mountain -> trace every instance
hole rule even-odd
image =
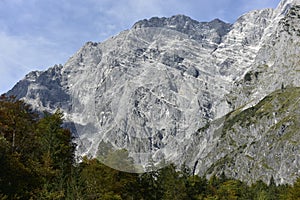
[[[106,165],[124,171],[122,166],[123,158],[111,152],[119,149],[126,149],[136,165],[129,172],[139,172],[164,166],[171,162],[178,165],[187,164],[195,173],[208,176],[224,172],[226,175],[246,181],[250,183],[260,179],[267,182],[273,177],[276,183],[292,183],[300,173],[299,117],[300,81],[300,2],[296,0],[282,0],[276,9],[254,10],[242,16],[233,24],[226,23],[218,19],[207,22],[199,22],[183,15],[178,15],[167,18],[154,17],[136,22],[131,29],[127,30],[100,43],[88,42],[63,65],[57,65],[45,71],[36,71],[30,73],[7,93],[27,102],[36,110],[53,112],[59,107],[65,114],[66,124],[73,132],[76,137],[78,155],[86,155],[100,158]]]

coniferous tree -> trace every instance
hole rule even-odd
[[[38,161],[35,157],[37,145],[35,138],[35,123],[37,116],[32,111],[29,106],[22,101],[18,101],[13,97],[0,96],[0,141],[1,145],[0,150],[0,164],[1,168],[0,173],[0,193],[4,193],[10,198],[18,198],[23,195],[29,197],[30,194],[40,183],[35,166],[38,165]]]
[[[61,111],[57,110],[54,114],[44,113],[44,117],[37,122],[37,129],[39,145],[40,145],[41,155],[42,169],[45,176],[45,182],[43,190],[47,195],[54,195],[58,199],[65,198],[65,193],[69,190],[69,186],[68,182],[72,179],[71,175],[74,162],[74,158],[75,146],[72,142],[72,136],[70,131],[62,128],[63,119],[63,115]]]
[[[161,184],[162,190],[163,190],[163,194],[162,199],[172,199],[177,200],[175,199],[181,200],[188,199],[187,189],[185,183],[185,182],[180,173],[176,171],[176,166],[172,164],[168,166],[159,170],[159,172],[158,183]]]

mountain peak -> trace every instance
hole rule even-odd
[[[181,14],[177,14],[179,15],[174,15],[168,18],[164,17],[153,17],[149,19],[144,19],[139,21],[134,24],[132,28],[154,27],[160,27],[171,28],[175,26],[184,26],[187,24],[191,24],[196,26],[199,25],[208,24],[206,23],[215,24],[228,24],[223,21],[217,18],[209,22],[200,22],[191,18],[191,17]]]
[[[231,24],[226,23],[219,19],[215,19],[209,22],[200,22],[189,17],[184,15],[178,14],[168,18],[164,17],[161,18],[157,17],[153,17],[149,19],[140,20],[133,25],[132,29],[145,28],[164,28],[174,30],[186,34],[191,38],[202,42],[204,38],[211,38],[214,34],[210,31],[216,31],[217,38],[211,39],[216,43],[220,43],[222,36],[226,34],[230,30]]]
[[[190,17],[180,14],[176,15],[175,15],[168,18],[164,17],[153,17],[149,19],[140,20],[133,25],[133,28],[154,27],[167,27],[171,25],[182,25],[186,23],[193,23],[197,24],[201,22],[199,22],[190,18]]]
[[[300,0],[282,0],[277,7],[276,10],[277,15],[285,15],[288,11],[293,5],[300,5]]]
[[[176,14],[178,15],[174,15],[169,18],[173,19],[171,18],[176,19],[183,19],[189,21],[187,20],[193,21],[191,20],[195,21],[197,20],[194,20],[190,17],[183,14]]]

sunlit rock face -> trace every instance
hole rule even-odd
[[[300,111],[298,102],[300,81],[299,77],[300,67],[300,14],[298,1],[281,1],[277,8],[252,11],[242,16],[232,25],[217,19],[207,22],[199,22],[183,15],[178,15],[168,18],[153,18],[135,23],[132,28],[101,43],[88,42],[63,65],[57,65],[42,72],[31,72],[12,89],[7,93],[23,99],[38,110],[46,110],[52,112],[59,108],[65,113],[66,125],[73,131],[78,148],[76,154],[97,157],[109,166],[123,171],[140,172],[162,167],[171,162],[179,166],[185,163],[196,173],[207,176],[224,172],[229,176],[250,182],[260,179],[268,182],[272,175],[277,183],[291,183],[299,175],[300,157],[298,120]],[[119,157],[116,153],[118,149],[127,149],[127,154],[122,151]]]

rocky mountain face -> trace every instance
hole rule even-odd
[[[73,130],[78,146],[78,155],[87,155],[100,158],[108,166],[121,170],[124,159],[117,156],[111,161],[111,153],[119,149],[126,149],[134,162],[132,169],[127,171],[139,172],[147,170],[151,167],[161,167],[171,162],[175,163],[179,166],[185,163],[196,173],[209,176],[215,173],[222,173],[251,183],[259,179],[268,182],[272,175],[277,183],[292,183],[300,173],[300,133],[299,129],[300,107],[300,78],[300,2],[296,0],[283,0],[276,9],[266,9],[249,12],[242,16],[232,25],[218,19],[208,22],[198,22],[186,16],[178,15],[168,18],[153,18],[135,23],[132,28],[101,43],[88,42],[63,65],[57,65],[42,72],[32,72],[19,82],[7,94],[16,96],[31,104],[37,110],[46,110],[52,112],[59,108],[65,112],[66,124]]]

